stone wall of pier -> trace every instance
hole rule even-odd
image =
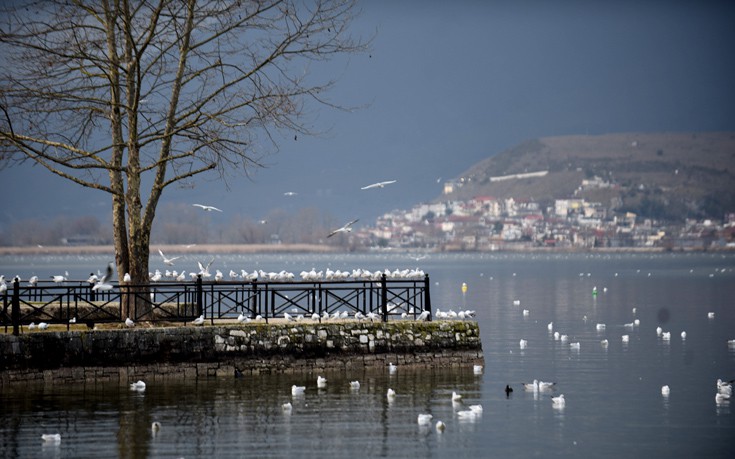
[[[484,363],[479,328],[476,322],[446,321],[423,322],[403,321],[376,323],[346,321],[334,323],[298,323],[223,325],[219,326],[150,328],[26,333],[19,336],[0,335],[0,381],[2,385],[29,382],[55,383],[93,381],[129,383],[139,379],[156,380],[167,378],[233,377],[236,373],[245,375],[264,373],[350,369],[363,366],[384,366],[391,362],[401,365],[425,367],[470,366]]]

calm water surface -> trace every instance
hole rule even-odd
[[[735,337],[735,256],[715,254],[617,255],[433,255],[417,261],[403,255],[286,255],[218,256],[215,262],[223,272],[246,270],[370,269],[420,267],[431,275],[433,307],[443,310],[476,309],[487,364],[482,375],[474,375],[472,369],[421,371],[401,368],[393,375],[382,369],[326,373],[327,389],[316,389],[316,374],[270,375],[246,378],[150,383],[142,395],[119,385],[101,385],[3,388],[0,398],[0,446],[3,457],[590,457],[735,457],[735,406],[715,403],[716,379],[735,379],[735,349],[726,343]],[[43,277],[67,271],[78,280],[105,266],[108,257],[0,257],[0,274]],[[416,424],[419,413],[429,413],[448,426],[443,434]],[[526,392],[521,383],[537,379],[557,382],[554,392]],[[463,421],[455,414],[473,404],[483,405],[483,415]],[[41,433],[58,433],[63,437],[59,445],[41,442]],[[552,407],[550,396],[564,394],[567,402],[563,410]],[[291,397],[292,384],[308,386],[304,397]],[[188,256],[179,269],[195,270],[197,257]],[[567,343],[555,340],[547,325],[570,337]],[[656,335],[658,326],[672,334],[669,342]],[[461,404],[450,401],[453,390],[463,395]],[[350,390],[349,381],[360,380],[360,391]],[[386,398],[388,387],[398,392],[394,401]],[[161,430],[153,436],[151,422],[161,422]],[[672,388],[668,398],[661,395],[662,384]],[[507,399],[503,389],[509,383],[515,390]],[[290,416],[280,406],[292,402]],[[568,342],[579,342],[580,350],[571,349]],[[639,318],[639,327],[624,327]],[[520,349],[520,339],[528,340],[527,348]]]

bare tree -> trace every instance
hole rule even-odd
[[[259,166],[264,147],[275,147],[279,131],[310,134],[302,115],[310,102],[332,105],[322,97],[333,81],[316,82],[308,75],[309,63],[364,50],[366,44],[349,36],[348,28],[355,14],[354,0],[257,0],[250,1],[136,0],[31,0],[0,13],[0,36],[2,72],[0,79],[0,160],[5,163],[28,160],[82,186],[106,192],[111,196],[115,253],[118,273],[130,273],[133,284],[147,283],[149,240],[157,205],[164,190],[208,172],[245,171]]]

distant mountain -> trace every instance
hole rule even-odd
[[[686,218],[703,218],[722,219],[726,212],[735,212],[735,132],[717,132],[713,133],[633,133],[586,136],[547,137],[529,141],[477,163],[445,187],[446,194],[439,199],[467,199],[477,196],[489,196],[497,198],[532,199],[545,206],[552,205],[555,199],[578,198],[601,203],[615,212],[634,212],[640,216],[667,221],[682,221]]]

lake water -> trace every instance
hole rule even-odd
[[[372,269],[419,267],[431,275],[433,308],[477,310],[486,362],[483,374],[475,375],[472,370],[411,370],[399,367],[394,375],[382,369],[327,373],[327,389],[316,389],[316,374],[271,375],[245,378],[151,383],[142,394],[117,385],[105,385],[3,388],[0,398],[0,447],[3,457],[499,457],[645,457],[650,458],[735,457],[735,401],[717,404],[715,381],[735,379],[735,346],[727,346],[735,337],[735,254],[688,254],[542,255],[530,254],[432,254],[418,261],[401,254],[285,255],[217,256],[212,268],[253,270]],[[0,274],[45,277],[68,270],[71,278],[81,279],[105,265],[109,257],[0,257]],[[444,433],[417,425],[417,415],[426,412],[447,425]],[[552,392],[525,391],[521,383],[536,379],[558,383]],[[482,404],[483,414],[464,420],[457,413],[474,404]],[[42,433],[61,433],[60,444],[42,442]],[[197,257],[187,256],[177,267],[194,271]],[[289,390],[293,384],[307,386],[305,396],[293,398]],[[565,408],[552,407],[551,396],[565,394]],[[557,341],[546,326],[551,321],[554,331],[568,335],[568,342]],[[658,326],[672,335],[668,342],[655,333]],[[161,430],[153,436],[150,423],[161,422]],[[353,379],[362,382],[358,392],[348,387]],[[461,403],[451,402],[452,391],[463,395]],[[392,402],[385,396],[389,387],[398,393]],[[290,415],[283,412],[282,403],[293,403]],[[503,390],[507,383],[515,389],[509,398]],[[668,398],[661,394],[663,384],[671,387]],[[623,326],[639,319],[637,328]],[[520,339],[528,340],[525,350],[520,348]]]

